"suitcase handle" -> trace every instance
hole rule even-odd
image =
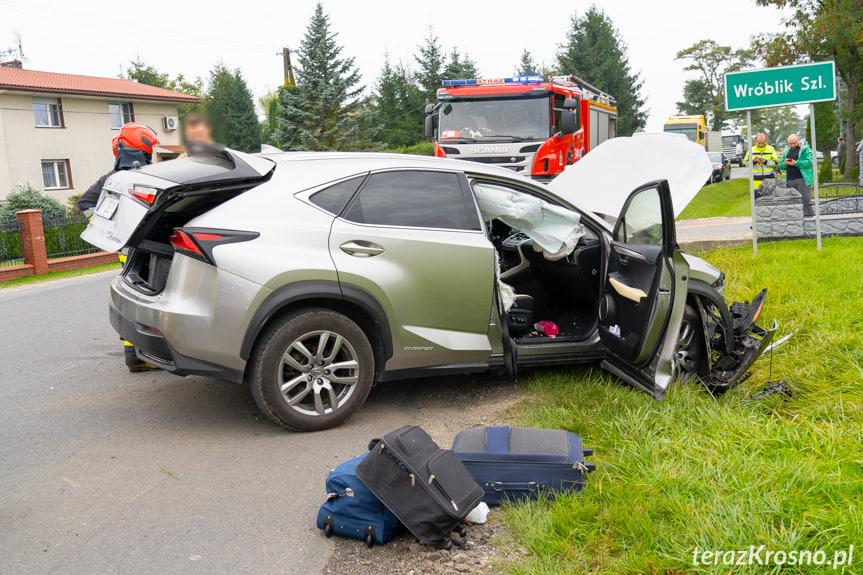
[[[497,492],[509,491],[523,491],[534,492],[545,485],[535,482],[494,482],[489,485]]]

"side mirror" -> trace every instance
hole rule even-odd
[[[563,110],[561,113],[561,124],[559,128],[560,132],[565,135],[574,134],[576,131],[576,113],[571,110]]]
[[[428,115],[432,114],[434,111],[435,105],[432,103],[430,103],[425,105],[425,114]]]
[[[570,110],[576,109],[578,106],[578,100],[573,98],[566,98],[564,101],[563,108]]]
[[[434,139],[435,136],[434,131],[434,119],[435,119],[433,115],[427,115],[425,118],[425,122],[424,126],[425,132],[425,136],[430,139]]]

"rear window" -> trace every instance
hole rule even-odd
[[[358,223],[382,225],[450,229],[475,230],[480,229],[476,211],[472,204],[468,204],[457,175],[453,173],[412,171],[372,174],[346,210],[343,218]]]
[[[313,194],[309,199],[315,205],[335,215],[339,215],[358,188],[366,175],[362,175],[340,182]]]

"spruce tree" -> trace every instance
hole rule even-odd
[[[261,152],[261,128],[257,118],[253,97],[239,70],[235,70],[232,76],[230,95],[230,113],[226,120],[228,139],[226,143],[229,147],[245,152],[252,153]]]
[[[298,50],[297,87],[280,89],[278,128],[273,136],[273,141],[283,149],[330,150],[363,149],[375,146],[371,143],[376,131],[366,99],[362,97],[363,88],[359,72],[352,57],[341,58],[343,47],[336,42],[337,34],[330,29],[329,17],[324,13],[322,4],[318,3]]]
[[[429,25],[428,36],[424,39],[424,43],[417,47],[418,52],[414,57],[418,67],[416,75],[416,80],[425,98],[432,102],[436,101],[436,91],[441,85],[444,69],[446,64],[444,53],[440,45],[438,37],[434,33],[433,28]]]
[[[449,55],[449,59],[442,73],[443,79],[469,79],[478,77],[479,75],[475,62],[466,53],[463,57],[459,52],[457,48],[453,48]]]
[[[391,147],[398,147],[414,145],[423,139],[424,102],[425,98],[419,87],[414,84],[411,73],[403,63],[391,64],[389,54],[385,54],[384,62],[374,99],[374,110],[376,121],[381,127],[378,137],[379,141]]]
[[[230,147],[227,120],[231,113],[231,95],[233,88],[233,75],[224,64],[220,62],[213,67],[210,72],[207,93],[204,98],[204,106],[205,116],[212,131],[212,138],[216,142]]]
[[[517,75],[528,75],[541,74],[543,70],[536,64],[530,51],[526,49],[524,49],[521,55],[520,60],[516,68],[515,73]]]
[[[639,74],[631,70],[626,50],[626,46],[610,18],[600,9],[592,5],[582,17],[573,16],[571,20],[571,28],[567,35],[567,41],[559,47],[557,56],[559,72],[563,74],[574,74],[614,97],[617,101],[618,115],[618,135],[631,135],[638,128],[644,124],[646,118],[645,101],[641,93],[643,83]]]

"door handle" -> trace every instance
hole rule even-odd
[[[348,241],[343,243],[339,246],[341,250],[349,255],[352,255],[358,257],[370,257],[381,254],[385,251],[384,248],[374,243],[360,240],[353,241]]]

